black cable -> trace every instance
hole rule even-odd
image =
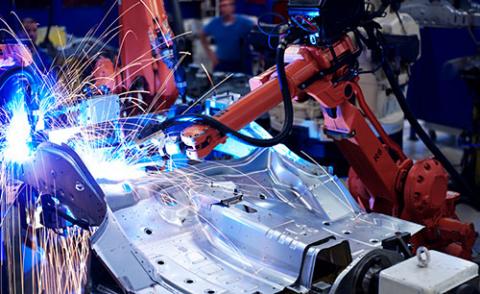
[[[241,133],[225,125],[212,117],[200,114],[189,114],[177,116],[166,120],[158,125],[152,127],[155,129],[148,129],[149,133],[167,129],[175,125],[195,122],[196,123],[207,125],[217,130],[224,135],[228,134],[247,144],[259,147],[271,147],[283,142],[290,134],[293,127],[293,123],[294,115],[292,99],[288,85],[288,81],[285,70],[284,55],[287,44],[286,40],[282,39],[277,47],[276,54],[277,75],[278,75],[279,84],[282,95],[284,105],[285,119],[282,129],[279,134],[269,139],[257,139]],[[140,138],[141,141],[142,137],[148,137],[149,134],[143,136],[141,131]]]
[[[284,25],[288,23],[283,15],[277,13],[271,12],[262,15],[258,18],[257,22],[257,26],[260,32],[265,35],[269,36],[278,37],[282,34],[278,33],[274,33],[277,29]],[[262,19],[266,17],[267,16],[272,16],[277,17],[281,19],[281,22],[275,25],[269,32],[265,30],[265,28],[261,25],[262,21]],[[270,25],[274,25],[272,24],[267,24]]]
[[[407,36],[407,32],[405,26],[401,17],[398,11],[395,11],[396,16],[401,26],[402,30],[405,36],[406,34]]]

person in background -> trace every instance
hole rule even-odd
[[[27,39],[25,43],[30,50],[32,54],[33,60],[40,70],[44,73],[46,73],[50,71],[52,65],[52,61],[51,57],[40,48],[36,44],[37,37],[38,23],[34,19],[30,18],[25,18],[21,21],[24,28],[19,31],[19,36]]]
[[[252,59],[248,41],[248,36],[254,25],[252,21],[245,17],[235,14],[235,0],[220,0],[220,16],[214,18],[204,27],[203,31],[200,35],[201,42],[208,55],[213,65],[214,71],[231,72],[238,72],[252,75]],[[216,46],[216,52],[213,52],[206,37],[212,37]]]

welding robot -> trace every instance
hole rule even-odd
[[[275,147],[262,149],[246,163],[260,161],[257,173],[272,174],[294,186],[303,181],[320,181],[319,169],[306,164],[304,169],[298,169],[300,159],[285,160],[285,150],[278,151],[277,145],[289,135],[293,118],[292,97],[301,100],[312,98],[319,102],[325,121],[325,133],[334,139],[362,182],[349,183],[351,192],[367,213],[346,209],[343,201],[329,201],[343,195],[326,191],[316,199],[329,199],[324,208],[327,214],[347,210],[347,217],[324,221],[316,214],[295,202],[305,201],[293,193],[287,203],[274,198],[274,188],[266,190],[266,195],[249,195],[253,191],[239,191],[232,184],[233,179],[245,180],[244,171],[229,178],[222,175],[243,165],[235,162],[230,166],[204,166],[209,179],[221,175],[215,182],[205,184],[205,177],[193,180],[203,189],[194,199],[170,182],[163,183],[157,178],[114,184],[97,181],[75,153],[66,146],[42,143],[35,155],[35,159],[25,165],[24,183],[36,188],[45,196],[55,196],[59,203],[50,203],[54,210],[56,205],[68,208],[69,214],[59,215],[81,227],[100,226],[91,240],[92,248],[126,292],[150,293],[191,292],[217,293],[219,280],[229,278],[221,284],[232,292],[240,287],[249,293],[374,293],[405,292],[416,287],[425,289],[426,283],[418,278],[421,266],[444,292],[465,293],[478,291],[478,265],[449,255],[470,258],[475,235],[472,225],[462,223],[455,217],[454,204],[459,194],[447,191],[448,177],[439,160],[429,159],[413,163],[385,133],[366,103],[358,83],[358,57],[365,46],[381,54],[385,41],[372,19],[381,15],[389,3],[383,3],[377,11],[365,11],[364,1],[341,0],[303,1],[291,0],[289,8],[291,23],[283,27],[283,37],[277,49],[277,66],[252,82],[253,91],[214,118],[201,115],[178,116],[148,128],[149,134],[139,133],[139,141],[152,138],[152,130],[168,133],[169,127],[180,124],[184,129],[181,136],[190,157],[196,159],[206,156],[217,145],[225,142],[229,134],[246,143],[261,147]],[[270,139],[253,138],[239,130],[280,102],[284,102],[286,120],[280,134]],[[411,227],[420,226],[394,217],[422,224],[425,228],[411,240],[420,257],[418,265],[401,233],[399,224]],[[383,63],[384,71],[393,89],[400,98],[402,93],[389,64]],[[201,216],[176,213],[183,209],[179,201],[193,201]],[[249,274],[246,260],[241,258],[246,251],[261,267],[257,275]],[[328,190],[342,185],[334,177],[323,186],[316,182],[311,188]],[[360,257],[357,248],[377,246],[395,250],[373,250]],[[219,240],[224,240],[226,235],[233,244],[234,251],[228,251]],[[432,264],[428,266],[428,255],[421,245],[432,249]],[[416,280],[415,286],[398,280],[399,275],[408,281]],[[381,139],[379,139],[366,122],[366,116]],[[196,165],[189,173],[198,175],[200,168]],[[391,240],[382,240],[386,231]],[[360,25],[365,29],[363,33],[356,30]],[[245,283],[235,285],[240,277]],[[440,276],[448,271],[449,277]]]
[[[17,40],[4,38],[6,39],[0,40],[0,106],[3,110],[0,116],[0,122],[6,124],[12,117],[14,110],[18,111],[21,107],[27,116],[31,134],[33,135],[37,129],[42,127],[42,116],[40,112],[40,102],[44,89],[41,85],[46,79],[42,79],[33,61],[32,54],[28,48],[23,44],[18,42]]]
[[[168,22],[168,18],[163,1],[159,0],[142,2],[133,0],[118,1],[120,26],[120,56],[121,66],[114,65],[111,59],[104,57],[99,58],[92,73],[95,81],[94,93],[99,94],[130,92],[123,106],[122,115],[135,115],[143,113],[157,112],[164,109],[168,109],[176,100],[180,96],[184,103],[186,98],[186,84],[185,73],[180,63],[184,59],[180,57],[177,42]]]
[[[475,236],[473,225],[460,222],[455,213],[455,203],[459,198],[459,194],[448,190],[449,173],[455,180],[462,181],[453,167],[428,137],[409,110],[397,79],[388,61],[381,64],[393,92],[412,127],[436,157],[414,162],[405,155],[401,149],[386,133],[367,104],[359,84],[358,58],[365,47],[380,55],[386,53],[386,40],[380,31],[380,27],[373,19],[382,15],[390,3],[383,1],[379,8],[373,12],[365,11],[365,3],[361,1],[299,1],[292,0],[289,5],[290,23],[284,27],[283,37],[277,49],[277,66],[252,80],[250,93],[214,117],[199,115],[183,115],[163,122],[148,130],[168,133],[168,128],[178,124],[189,125],[181,132],[181,139],[190,158],[197,159],[205,157],[219,144],[225,143],[228,134],[248,144],[260,147],[270,147],[282,142],[290,135],[293,121],[293,111],[292,100],[301,101],[311,98],[318,102],[324,118],[323,130],[328,137],[332,138],[351,166],[358,180],[348,180],[349,190],[366,210],[395,216],[424,225],[426,229],[413,237],[415,246],[424,245],[459,257],[470,258]],[[281,131],[271,139],[255,139],[237,132],[249,123],[282,102],[284,103],[285,121]],[[358,27],[363,27],[364,33],[359,32]],[[140,133],[139,140],[146,135]],[[465,193],[471,192],[465,187]]]
[[[359,57],[361,79],[359,81],[367,103],[388,135],[401,146],[403,133],[404,115],[392,92],[387,79],[380,69],[381,62],[390,62],[405,94],[408,86],[410,66],[420,57],[420,33],[419,26],[409,14],[399,13],[400,1],[392,4],[386,10],[385,14],[374,20],[381,25],[382,34],[388,39],[388,53],[384,54],[389,61],[383,61],[381,57],[366,48]],[[296,152],[304,152],[321,164],[333,167],[334,173],[345,177],[348,172],[348,164],[335,147],[335,143],[324,134],[322,130],[323,121],[322,112],[314,99],[299,103],[293,102],[294,108],[294,132],[284,143]],[[269,111],[270,125],[274,131],[280,131],[284,120],[284,112],[281,104]],[[372,1],[368,4],[376,7],[380,6],[382,1]]]
[[[0,117],[3,132],[0,141],[0,145],[3,152],[2,165],[12,162],[20,161],[31,155],[29,150],[44,139],[38,131],[42,129],[42,122],[43,116],[41,112],[40,101],[44,92],[43,84],[47,81],[42,78],[33,61],[32,55],[28,47],[17,40],[5,37],[0,32],[0,106],[1,110]],[[2,210],[1,217],[3,223],[0,234],[0,239],[2,272],[1,276],[2,284],[0,288],[2,293],[8,293],[8,283],[4,279],[7,275],[7,269],[6,265],[8,258],[5,253],[5,242],[21,241],[27,234],[26,226],[21,227],[20,222],[26,225],[26,215],[22,214],[14,235],[6,237],[4,232],[10,224],[7,220],[11,215]],[[26,207],[26,199],[20,195],[18,199],[7,199],[4,189],[7,183],[15,185],[21,176],[21,168],[16,164],[12,164],[9,168],[10,175],[1,174],[4,179],[0,190],[1,196],[1,206],[6,208],[6,205]],[[27,258],[23,265],[26,273],[35,262]],[[20,254],[21,250],[34,253],[28,246],[20,246],[14,254]],[[15,274],[22,275],[22,270],[18,267]],[[5,128],[6,124],[12,127]]]

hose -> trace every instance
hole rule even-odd
[[[284,106],[285,120],[281,130],[277,135],[269,139],[258,139],[242,134],[220,122],[212,117],[200,114],[189,114],[177,116],[166,120],[153,128],[157,131],[164,130],[172,126],[187,123],[191,123],[193,122],[207,125],[217,130],[221,133],[230,135],[236,138],[242,142],[257,147],[271,147],[283,142],[290,134],[293,127],[294,114],[292,101],[285,69],[284,56],[285,50],[287,46],[287,41],[282,39],[276,49],[276,68]],[[137,138],[141,140],[143,138]]]

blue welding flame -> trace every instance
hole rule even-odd
[[[29,159],[32,154],[32,126],[31,126],[23,92],[20,90],[14,97],[7,106],[7,110],[10,115],[9,121],[7,122],[5,134],[5,141],[4,158],[6,162],[15,162],[20,163]]]
[[[37,121],[36,117],[40,111],[38,108],[38,95],[37,86],[39,78],[36,76],[36,72],[31,69],[19,67],[3,72],[0,78],[0,102],[2,109],[2,114],[0,118],[2,135],[0,152],[5,162],[16,163],[22,163],[29,159],[33,153],[32,135],[35,129]]]

